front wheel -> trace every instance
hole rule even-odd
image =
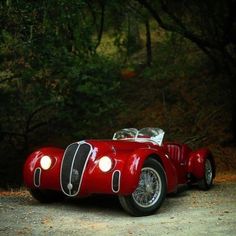
[[[134,192],[130,195],[126,196],[119,196],[119,200],[123,208],[130,214],[134,216],[143,216],[152,214],[160,207],[164,200],[166,195],[167,190],[165,174],[164,170],[162,166],[159,162],[151,158],[146,160],[142,169],[138,186]]]
[[[212,185],[213,181],[213,167],[212,162],[208,157],[205,162],[204,169],[204,175],[203,179],[199,181],[198,185],[200,189],[205,190],[209,190]]]

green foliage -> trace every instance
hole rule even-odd
[[[36,146],[51,144],[66,145],[68,140],[86,138],[97,135],[96,127],[106,130],[112,125],[119,102],[117,92],[119,85],[119,67],[115,61],[96,54],[94,37],[95,29],[88,5],[83,1],[68,1],[62,0],[42,1],[29,1],[19,0],[15,2],[8,1],[0,3],[0,21],[2,28],[0,34],[0,142],[0,166],[7,164],[6,160],[15,162],[17,158],[22,162],[28,152]]]
[[[198,96],[204,88],[204,81],[192,84],[195,77],[205,79],[205,73],[209,68],[199,48],[229,73],[232,72],[231,84],[222,76],[223,86],[235,88],[235,55],[235,18],[233,1],[156,1],[134,0],[126,2],[119,0],[106,1],[66,0],[40,0],[36,1],[20,0],[15,1],[3,0],[0,4],[0,151],[0,166],[7,173],[7,160],[13,163],[18,159],[21,164],[28,152],[37,146],[50,144],[64,146],[73,141],[88,138],[107,138],[116,127],[135,126],[139,127],[160,125],[178,136],[185,133],[185,126],[190,128],[193,123],[198,127],[191,130],[193,135],[199,132],[199,124],[206,125],[210,118],[204,112],[201,103],[208,102],[208,97]],[[227,97],[228,89],[223,96],[214,96],[219,87],[216,83],[212,88],[210,97],[216,97],[209,109],[209,114],[214,114],[214,103],[219,103],[223,97]],[[187,94],[192,88],[197,88],[195,94]],[[148,48],[151,62],[147,63]],[[215,83],[207,77],[209,85]],[[193,101],[195,105],[187,109]],[[188,111],[183,118],[186,108]]]
[[[81,63],[75,68],[72,69],[68,79],[70,81],[67,86],[70,96],[64,96],[64,105],[66,110],[67,118],[70,122],[68,124],[74,129],[77,138],[81,137],[96,136],[98,135],[96,128],[103,127],[106,129],[112,125],[114,116],[115,116],[117,107],[120,102],[117,98],[117,90],[119,87],[119,67],[111,61],[102,57],[96,55],[91,58],[90,59],[89,63],[85,61]],[[95,122],[99,121],[99,125]]]
[[[179,78],[192,77],[196,75],[201,67],[206,62],[201,58],[205,58],[203,53],[193,44],[189,41],[180,36],[175,33],[167,33],[161,41],[157,42],[153,48],[153,66],[144,68],[142,72],[142,76],[147,79],[158,80],[162,80],[166,81],[175,79]],[[141,56],[145,58],[145,55]]]

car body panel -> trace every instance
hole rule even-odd
[[[61,190],[60,185],[60,173],[61,161],[63,156],[64,150],[59,148],[49,147],[45,147],[47,148],[42,148],[30,154],[25,163],[24,166],[23,176],[24,180],[26,186],[30,188],[36,188],[34,181],[35,170],[40,167],[41,172],[40,185],[39,187],[43,189],[50,189],[59,191]],[[40,164],[40,160],[44,155],[50,156],[52,160],[52,165],[49,171],[45,171],[41,168]]]
[[[205,148],[202,148],[190,153],[188,164],[188,173],[192,174],[195,178],[200,179],[204,177],[204,167],[206,159],[206,158],[210,158],[213,166],[213,177],[215,177],[215,171],[216,167],[214,159],[212,156],[212,154],[209,149]]]
[[[208,149],[200,149],[193,152],[187,145],[170,142],[163,142],[157,138],[158,142],[157,144],[154,139],[145,139],[143,135],[142,138],[114,140],[87,140],[73,143],[68,146],[66,150],[52,147],[42,148],[32,153],[27,159],[24,166],[24,181],[26,186],[31,189],[37,188],[61,191],[66,195],[72,197],[81,197],[96,193],[122,195],[129,195],[133,193],[138,185],[142,168],[146,159],[151,158],[155,159],[162,164],[165,173],[168,193],[176,191],[178,185],[188,183],[190,175],[194,176],[196,181],[204,177],[204,163],[207,157],[212,155]],[[111,170],[103,172],[99,166],[102,157],[108,157],[112,162]],[[49,156],[52,163],[48,170],[43,169],[40,162],[43,156]],[[83,160],[83,164],[81,164],[81,155],[84,155]]]

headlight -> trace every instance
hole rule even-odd
[[[48,156],[43,156],[40,161],[40,166],[41,164],[42,169],[47,170],[51,167],[52,162],[50,157]]]
[[[107,156],[103,156],[99,161],[99,167],[102,172],[107,172],[111,170],[112,166],[112,162],[111,158]]]

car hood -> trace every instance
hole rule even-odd
[[[97,150],[100,155],[104,155],[109,152],[111,152],[114,154],[116,154],[118,152],[132,152],[135,150],[142,148],[151,148],[152,144],[147,142],[140,142],[125,140],[86,140],[87,143],[91,144],[94,150]]]

